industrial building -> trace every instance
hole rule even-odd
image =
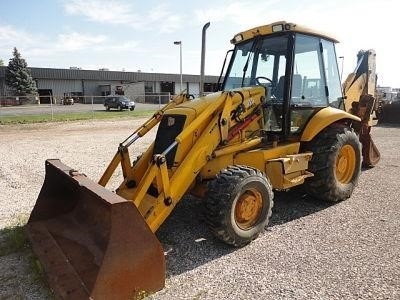
[[[136,101],[145,102],[151,102],[161,95],[165,95],[163,102],[168,100],[167,95],[172,95],[180,92],[181,88],[180,83],[180,74],[147,73],[143,72],[131,72],[100,70],[84,70],[77,68],[63,69],[41,68],[30,68],[32,76],[36,82],[41,102],[48,102],[53,97],[73,97],[78,101],[85,102],[88,96],[126,95]],[[183,74],[182,79],[182,89],[186,89],[189,94],[198,95],[200,88],[200,75],[193,75]],[[8,90],[5,81],[5,73],[6,67],[0,67],[0,96],[14,96],[12,91]],[[205,76],[204,85],[204,92],[212,92],[214,89],[218,80],[218,76]],[[103,101],[99,97],[97,101]]]

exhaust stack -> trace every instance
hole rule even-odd
[[[204,72],[205,64],[205,60],[206,42],[206,31],[210,25],[210,21],[203,26],[202,33],[202,42],[201,61],[200,80],[200,89],[199,96],[202,97],[204,93],[204,76],[205,70]]]

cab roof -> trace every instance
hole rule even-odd
[[[264,35],[268,35],[273,34],[279,32],[295,32],[321,37],[336,43],[339,41],[326,34],[297,24],[284,21],[279,21],[270,24],[257,27],[241,32],[235,35],[231,42],[232,44],[236,44],[246,40],[251,39],[257,36]]]

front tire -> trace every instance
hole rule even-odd
[[[329,127],[320,133],[308,146],[306,150],[313,151],[313,156],[309,164],[309,169],[315,176],[307,179],[304,185],[307,193],[319,199],[334,202],[345,200],[351,196],[358,182],[361,170],[361,145],[357,135],[349,128],[345,126],[338,126],[334,127]]]
[[[273,196],[272,187],[267,178],[258,170],[253,168],[242,166],[230,166],[226,169],[221,171],[216,178],[209,183],[208,190],[205,201],[205,219],[209,227],[215,236],[226,243],[233,246],[240,247],[245,245],[257,238],[267,225],[272,212],[273,200]]]

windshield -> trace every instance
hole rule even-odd
[[[236,45],[228,71],[225,77],[224,85],[223,89],[226,90],[249,86],[258,85],[276,86],[279,80],[279,78],[285,75],[288,37],[284,35],[274,36],[261,37]]]
[[[131,100],[129,98],[125,97],[120,97],[120,100],[123,102],[130,102]]]

